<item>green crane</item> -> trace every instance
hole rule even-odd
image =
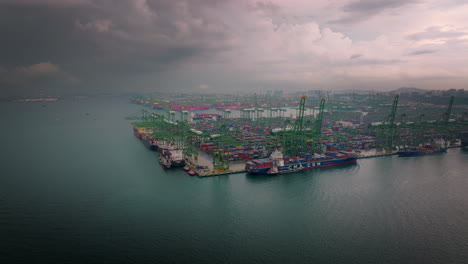
[[[387,153],[391,152],[393,151],[395,134],[395,130],[396,126],[395,121],[396,113],[398,104],[399,94],[396,94],[394,98],[390,115],[389,115],[386,123],[387,127],[387,129],[384,138],[384,148]]]
[[[442,121],[440,125],[440,129],[439,133],[441,137],[445,138],[445,147],[447,147],[448,141],[450,140],[449,138],[450,136],[448,132],[448,125],[451,113],[454,100],[454,96],[452,95],[449,100],[449,104],[447,110],[443,115],[442,117]]]
[[[296,156],[303,152],[315,153],[316,145],[321,136],[323,116],[325,104],[325,100],[323,97],[320,101],[319,114],[314,122],[308,120],[304,122],[306,96],[302,96],[298,108],[296,120],[293,122],[289,119],[285,121],[283,127],[278,133],[276,142],[282,142],[282,149],[285,154],[291,156]]]
[[[150,113],[146,110],[143,109],[127,117],[124,118],[127,120],[139,120],[146,121],[148,118],[150,114],[148,114]]]
[[[322,128],[323,116],[325,105],[325,100],[323,97],[320,101],[319,113],[315,122],[315,128],[314,133],[315,135],[320,137],[322,133]]]
[[[214,169],[219,170],[228,170],[230,166],[229,163],[229,148],[233,143],[233,138],[230,134],[225,124],[222,124],[220,128],[218,129],[219,133],[218,137],[211,138],[215,144],[212,155],[213,159],[213,165]]]
[[[385,152],[390,153],[393,151],[395,140],[395,135],[396,125],[395,120],[397,108],[398,104],[399,94],[396,94],[394,98],[390,114],[385,119],[381,125],[377,129],[376,134],[379,146],[383,148]]]
[[[323,117],[325,106],[325,102],[326,102],[324,98],[323,97],[320,101],[319,112],[317,117],[315,121],[313,133],[311,138],[309,139],[314,143],[312,146],[310,153],[313,154],[315,153],[316,149],[318,146],[319,141],[322,135],[322,129]]]
[[[291,148],[290,142],[289,139],[290,139],[289,135],[291,127],[290,126],[291,122],[289,119],[285,121],[281,132],[278,132],[278,137],[279,139],[281,135],[281,144],[283,151],[283,152],[287,153],[287,150]],[[277,141],[280,142],[280,140]]]

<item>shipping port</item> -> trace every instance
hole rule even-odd
[[[150,150],[159,152],[157,160],[166,169],[181,167],[190,175],[202,177],[241,173],[273,175],[299,172],[304,170],[340,166],[351,166],[357,163],[358,159],[397,155],[401,157],[442,154],[450,148],[465,145],[468,126],[467,112],[452,114],[454,96],[447,97],[448,103],[439,107],[432,107],[426,104],[415,104],[407,100],[399,106],[399,101],[405,97],[398,94],[379,95],[369,94],[364,96],[348,95],[342,96],[320,93],[306,96],[259,95],[231,96],[198,96],[175,97],[166,99],[137,97],[131,98],[131,102],[151,108],[152,110],[144,109],[126,118],[132,120],[133,133]]]

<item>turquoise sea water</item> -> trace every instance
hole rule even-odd
[[[468,256],[468,151],[450,149],[448,153],[435,156],[400,158],[396,156],[359,160],[358,165],[317,170],[271,177],[240,174],[206,178],[189,177],[183,170],[163,170],[157,162],[157,153],[149,151],[133,136],[129,122],[123,118],[142,108],[121,99],[106,98],[48,103],[0,103],[1,138],[0,166],[0,263],[289,263],[466,263]]]

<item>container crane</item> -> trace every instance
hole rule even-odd
[[[398,104],[399,94],[396,94],[394,98],[390,114],[388,115],[386,119],[383,123],[378,129],[377,138],[379,139],[381,147],[385,150],[386,153],[390,153],[393,152],[394,143],[396,126],[395,120],[397,108]]]

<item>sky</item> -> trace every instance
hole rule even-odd
[[[296,91],[318,89],[332,91],[352,89],[384,91],[404,87],[416,87],[424,89],[468,89],[468,0],[214,0],[0,0],[0,96],[17,95],[58,94],[183,92],[228,93],[274,90]]]

